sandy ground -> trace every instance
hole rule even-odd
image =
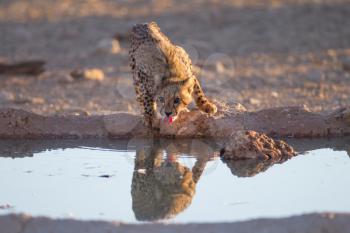
[[[350,215],[344,214],[326,213],[328,214],[314,214],[298,216],[280,219],[264,219],[233,223],[220,223],[198,224],[141,224],[137,225],[131,224],[125,224],[117,222],[90,221],[68,220],[53,220],[48,218],[25,216],[27,215],[16,215],[0,216],[0,224],[2,227],[2,233],[69,233],[73,232],[78,233],[94,233],[92,232],[109,233],[125,232],[130,233],[137,232],[168,233],[183,232],[188,233],[201,232],[205,233],[218,232],[229,232],[246,233],[250,232],[263,233],[269,232],[270,233],[346,233],[350,233]]]
[[[134,23],[156,21],[162,29],[173,41],[186,49],[193,60],[197,73],[208,95],[215,100],[225,102],[240,102],[250,111],[273,107],[307,104],[310,110],[318,112],[328,112],[350,104],[350,0],[196,0],[192,1],[182,0],[109,1],[95,0],[0,0],[0,63],[10,63],[28,60],[42,60],[46,62],[44,73],[32,76],[0,74],[0,107],[14,107],[45,115],[60,114],[107,114],[121,111],[138,112],[128,64],[128,48],[127,33]],[[154,225],[138,226],[107,222],[81,222],[73,220],[53,220],[45,218],[33,218],[21,215],[0,217],[1,232],[139,232],[141,227],[142,232],[233,232],[291,232],[350,232],[349,215],[328,214],[324,215],[313,214],[304,216],[275,220],[255,220],[241,223],[172,225]],[[101,70],[105,76],[99,80],[76,79],[70,76],[71,72],[78,69],[86,70],[92,68]],[[84,121],[81,128],[97,133],[90,121]],[[26,127],[27,121],[22,122],[22,117],[13,121],[17,130],[19,122]],[[62,131],[60,121],[48,125]],[[41,132],[43,127],[33,127]],[[37,122],[46,123],[39,117]]]
[[[127,1],[19,0],[1,0],[0,5],[0,62],[17,62],[25,60],[37,59],[46,61],[46,71],[38,76],[15,75],[0,75],[0,107],[15,107],[43,114],[69,114],[77,112],[96,114],[112,113],[118,111],[138,112],[138,106],[134,99],[134,92],[128,65],[128,49],[127,32],[134,23],[156,21],[167,35],[176,43],[182,46],[189,52],[205,90],[212,99],[228,102],[240,102],[249,110],[258,110],[269,107],[306,104],[313,111],[330,111],[350,104],[350,1],[346,0],[268,0],[184,1]],[[70,72],[77,69],[90,69],[97,68],[104,72],[105,78],[101,81],[72,79]],[[116,34],[118,40],[112,40]]]

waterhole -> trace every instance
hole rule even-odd
[[[298,155],[291,159],[279,162],[246,160],[238,161],[224,161],[219,158],[220,143],[208,140],[72,140],[14,141],[10,140],[0,141],[0,214],[24,213],[36,216],[45,216],[57,218],[71,218],[89,220],[111,220],[132,223],[161,221],[185,223],[192,222],[221,222],[245,220],[269,217],[284,217],[314,212],[350,212],[350,138],[334,140],[287,140],[298,151]]]

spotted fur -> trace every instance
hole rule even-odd
[[[130,39],[131,45],[129,53],[131,67],[137,99],[142,109],[146,125],[151,127],[157,118],[157,105],[159,109],[159,113],[163,116],[171,116],[174,118],[182,111],[186,110],[188,105],[194,99],[197,106],[200,110],[209,114],[214,114],[217,110],[216,106],[207,99],[202,89],[198,80],[193,74],[191,61],[184,49],[171,43],[171,42],[161,31],[156,23],[152,22],[147,24],[137,24],[132,28]]]

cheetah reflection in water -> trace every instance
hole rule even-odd
[[[177,160],[177,156],[184,153],[191,154],[191,144],[160,143],[159,140],[154,142],[152,147],[144,147],[136,150],[135,167],[132,180],[131,195],[132,193],[132,206],[136,219],[140,221],[153,221],[172,218],[184,210],[190,205],[195,193],[196,185],[200,178],[207,163],[211,158],[208,154],[212,149],[204,143],[201,145],[206,152],[196,157],[196,161],[191,170]]]

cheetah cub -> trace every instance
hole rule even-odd
[[[133,27],[130,34],[130,39],[131,45],[129,53],[130,62],[137,99],[143,109],[144,121],[147,126],[155,126],[158,118],[157,107],[164,121],[169,123],[173,122],[181,111],[187,110],[187,107],[194,99],[197,106],[200,110],[209,114],[215,114],[218,108],[206,98],[198,80],[194,75],[190,58],[183,48],[175,45],[161,32],[159,26],[154,22],[145,24],[138,24]]]

